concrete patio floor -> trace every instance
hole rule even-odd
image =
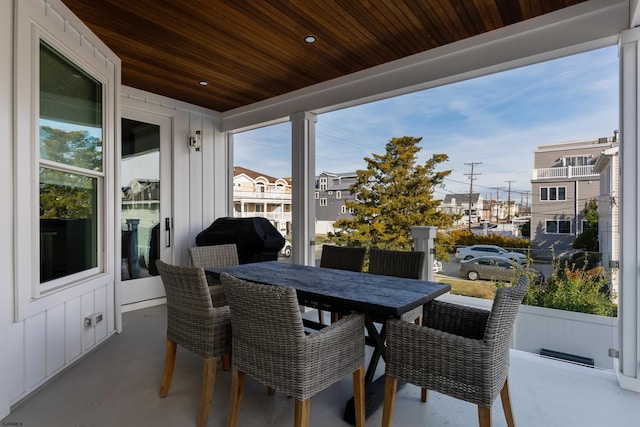
[[[155,307],[124,313],[123,333],[113,337],[92,353],[15,407],[10,415],[0,422],[2,426],[38,427],[101,426],[195,426],[199,404],[202,374],[202,359],[179,347],[172,385],[168,397],[160,399],[158,393],[163,365],[166,325],[165,305]],[[510,378],[512,403],[517,426],[543,427],[636,426],[640,424],[640,394],[621,389],[614,373],[570,364],[512,350]],[[425,426],[467,427],[477,425],[477,408],[473,405],[431,391],[428,403],[420,403],[420,389],[409,384],[398,393],[393,425],[402,427]],[[247,377],[239,424],[244,427],[293,426],[293,400],[281,394],[268,396],[265,387]],[[342,420],[344,402],[353,395],[350,376],[315,396],[311,402],[311,426],[350,426]],[[225,426],[231,373],[218,369],[208,426]],[[493,408],[495,427],[506,426],[500,402],[498,398]],[[382,413],[381,407],[367,419],[367,426],[380,426]],[[315,310],[304,314],[315,319]]]

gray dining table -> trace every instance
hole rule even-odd
[[[205,269],[205,273],[217,278],[224,272],[240,279],[258,283],[295,288],[301,305],[345,314],[355,312],[364,314],[367,333],[367,343],[374,348],[365,377],[365,411],[367,417],[381,405],[384,395],[384,375],[374,380],[375,372],[380,359],[386,358],[386,319],[399,318],[403,314],[432,300],[450,290],[449,284],[355,272],[271,261]],[[346,405],[344,417],[345,421],[356,424],[352,398]],[[305,320],[305,325],[313,328],[322,327],[317,322]]]

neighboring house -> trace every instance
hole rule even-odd
[[[122,186],[122,202],[156,201],[157,203],[160,199],[160,181],[157,179],[139,179],[132,179],[127,186]]]
[[[276,178],[242,167],[234,166],[233,181],[233,207],[234,217],[251,217],[255,216],[267,218],[284,235],[291,233],[291,209],[292,195],[290,178]]]
[[[469,218],[472,223],[478,222],[482,219],[491,219],[482,217],[484,212],[483,207],[484,202],[482,196],[478,193],[471,193],[471,206],[469,205],[470,195],[462,193],[460,194],[452,194],[446,195],[439,207],[438,210],[451,215],[461,215],[460,224],[469,223]]]
[[[598,232],[599,250],[602,255],[602,264],[605,270],[611,277],[612,289],[614,293],[614,299],[617,303],[619,260],[619,195],[619,148],[616,134],[612,146],[602,151],[595,164],[595,170],[600,176],[600,195],[597,200],[598,208]]]
[[[531,240],[533,249],[553,249],[556,253],[571,249],[573,241],[583,230],[583,212],[586,202],[593,199],[598,200],[601,193],[599,174],[595,167],[596,161],[603,151],[617,141],[617,136],[586,140],[539,145],[534,154],[534,168],[532,172],[532,181]]]
[[[317,234],[324,234],[334,231],[333,225],[337,220],[345,218],[351,218],[352,214],[346,206],[346,201],[355,199],[350,190],[350,186],[356,182],[357,176],[355,172],[343,173],[338,173],[322,172],[316,178],[316,188],[314,196],[315,200],[316,218],[315,230]]]
[[[483,200],[480,212],[480,219],[485,220],[489,222],[496,223],[503,221],[508,221],[510,222],[521,214],[523,206],[514,200],[500,200],[491,199],[487,200]]]
[[[122,257],[129,259],[133,251],[138,251],[137,257],[140,261],[140,265],[144,268],[149,264],[149,258],[153,229],[160,223],[160,180],[136,178],[131,180],[128,184],[121,189],[121,214],[122,248]],[[136,278],[144,276],[144,272],[137,276],[132,275],[130,263],[128,277]],[[127,277],[123,268],[123,281]],[[135,260],[129,261],[135,264]]]

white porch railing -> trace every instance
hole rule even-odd
[[[532,169],[532,180],[541,179],[571,178],[581,177],[598,176],[598,175],[594,170],[594,165],[585,165],[581,166],[572,166],[548,168]]]
[[[266,192],[244,191],[234,190],[233,195],[235,201],[241,201],[239,200],[249,201],[250,199],[271,200],[286,200],[291,201],[292,197],[291,193],[279,192]]]
[[[292,217],[291,213],[287,212],[283,213],[279,212],[234,212],[234,217],[244,218],[249,217],[263,217],[273,221],[286,222],[291,222]]]

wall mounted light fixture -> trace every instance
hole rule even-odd
[[[195,148],[195,151],[200,151],[201,143],[201,133],[200,129],[195,131],[195,136],[189,136],[189,145],[191,148]]]

